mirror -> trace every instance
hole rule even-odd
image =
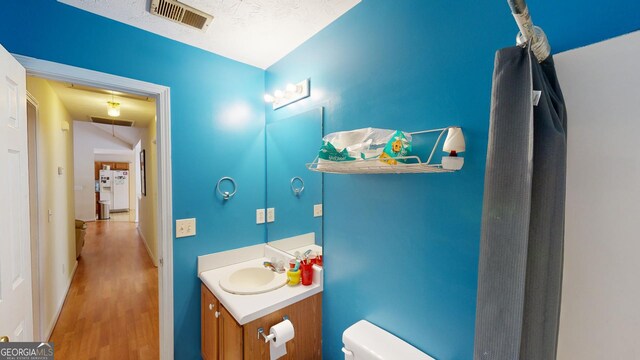
[[[266,126],[266,208],[275,208],[275,220],[267,223],[267,241],[269,245],[293,255],[298,250],[301,254],[310,249],[312,253],[322,255],[323,227],[323,216],[314,216],[314,206],[323,206],[323,174],[306,169],[306,164],[312,162],[317,155],[323,134],[323,108],[318,108],[285,119],[269,121]]]

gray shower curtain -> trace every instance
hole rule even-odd
[[[563,256],[565,184],[566,168],[566,110],[551,56],[540,64],[528,48],[512,47],[498,51],[495,59],[481,235],[474,354],[475,360],[555,360],[559,319]]]

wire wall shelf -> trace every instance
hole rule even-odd
[[[419,156],[414,155],[394,158],[396,160],[405,160],[394,164],[387,163],[388,159],[373,158],[367,159],[361,159],[350,161],[330,161],[317,158],[311,163],[306,164],[307,169],[317,172],[340,174],[392,174],[415,173],[446,173],[455,172],[459,170],[446,169],[442,167],[442,164],[430,164],[431,160],[439,144],[441,138],[447,130],[454,126],[445,128],[413,132],[408,134],[415,135],[430,133],[441,132],[434,145],[430,154],[426,161],[422,161]]]
[[[359,160],[343,162],[322,161],[317,158],[313,162],[306,165],[309,170],[319,172],[338,174],[391,174],[414,173],[445,173],[456,171],[452,170],[443,169],[441,164],[429,164],[421,162],[417,156],[410,156],[397,159],[417,160],[419,162],[413,163],[399,163],[394,165],[386,163],[377,158],[373,159]]]

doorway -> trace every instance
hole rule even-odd
[[[173,359],[173,282],[172,245],[171,180],[170,145],[170,99],[169,88],[162,86],[79,68],[21,56],[13,55],[27,69],[27,75],[36,76],[41,78],[130,93],[154,98],[156,102],[157,121],[155,127],[157,134],[156,138],[157,154],[157,224],[154,228],[157,232],[158,245],[157,249],[159,309],[160,359]],[[40,326],[40,336],[47,334],[42,334],[44,326],[36,319]],[[63,268],[63,272],[73,272],[73,269]],[[59,166],[58,173],[64,173],[65,169]],[[50,212],[48,216],[57,216]],[[63,123],[61,131],[65,131]]]

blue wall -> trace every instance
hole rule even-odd
[[[313,97],[276,112],[266,109],[267,122],[318,106],[325,106],[325,133],[371,126],[413,131],[461,124],[467,141],[463,171],[453,174],[399,175],[325,175],[324,225],[325,281],[323,320],[323,352],[327,359],[341,359],[341,335],[345,328],[363,318],[381,326],[439,359],[472,359],[481,212],[494,51],[513,44],[517,29],[505,1],[494,2],[405,0],[401,1],[366,0],[267,70],[266,89],[271,92],[287,83],[311,77]],[[555,50],[566,50],[633,30],[639,26],[638,5],[627,1],[622,8],[635,11],[627,13],[621,11],[621,4],[591,4],[577,13],[569,9],[581,2],[572,0],[563,2],[541,1],[533,8],[534,20],[545,29]],[[611,18],[603,20],[598,13],[607,13]],[[557,5],[567,12],[560,13],[553,8]]]
[[[255,209],[264,206],[264,177],[254,175],[264,173],[264,111],[262,97],[264,89],[264,71],[125,25],[50,0],[4,1],[0,25],[0,43],[11,52],[169,86],[171,90],[173,189],[173,215],[175,219],[197,217],[198,236],[174,240],[175,359],[198,359],[200,351],[200,311],[199,282],[196,276],[196,264],[198,255],[264,242],[264,226],[255,225]],[[215,184],[221,176],[233,176],[240,187],[234,199],[223,205],[214,195]]]

